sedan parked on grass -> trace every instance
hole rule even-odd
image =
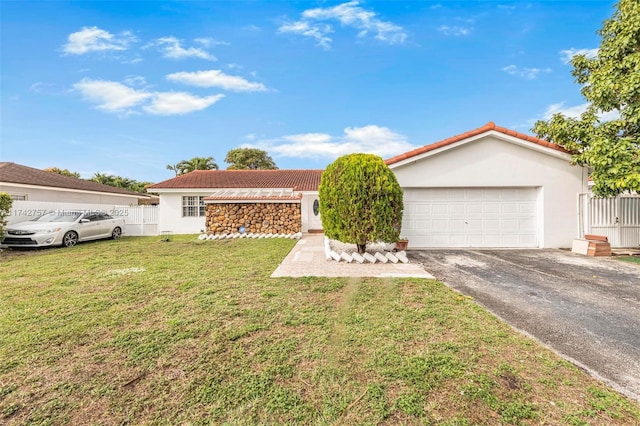
[[[14,224],[6,227],[4,236],[0,243],[0,247],[15,248],[58,246],[69,247],[74,246],[79,242],[107,238],[117,239],[121,237],[124,227],[124,218],[115,218],[103,212],[91,211],[52,211],[27,221]]]

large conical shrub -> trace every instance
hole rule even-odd
[[[364,252],[367,243],[381,241],[391,243],[397,241],[400,233],[403,210],[403,193],[393,173],[379,156],[368,154],[351,154],[340,157],[328,166],[322,175],[319,188],[320,210],[324,232],[327,237],[346,243],[357,244],[359,252]]]

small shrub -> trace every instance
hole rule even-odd
[[[0,195],[0,236],[4,233],[5,227],[7,223],[7,217],[9,216],[11,207],[13,201],[9,194],[1,192]]]

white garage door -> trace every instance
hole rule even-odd
[[[525,248],[538,247],[537,194],[536,188],[420,188],[404,190],[404,210],[403,226],[401,235],[409,238],[409,246],[413,248],[440,247],[514,247]]]

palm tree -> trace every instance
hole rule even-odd
[[[107,174],[96,172],[93,177],[89,179],[89,180],[106,185],[112,186],[116,186],[114,183],[114,176]]]
[[[181,161],[175,165],[176,170],[178,173],[180,175],[191,172],[195,170],[217,170],[218,166],[213,157],[195,157],[189,160],[185,160]]]
[[[173,165],[172,164],[168,164],[166,167],[167,170],[171,170],[174,171],[176,176],[180,175],[179,174],[178,164]]]

